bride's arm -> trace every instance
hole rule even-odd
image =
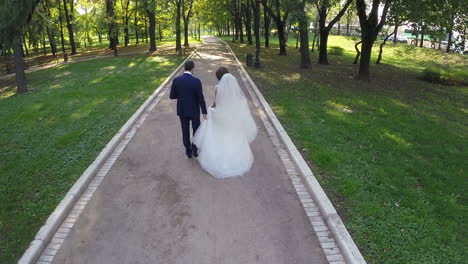
[[[216,108],[216,100],[217,90],[217,86],[215,86],[215,99],[211,107],[212,108]]]

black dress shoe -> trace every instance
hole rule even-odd
[[[191,151],[186,151],[186,154],[188,158],[192,158],[192,151],[190,150]]]
[[[195,148],[192,152],[192,154],[194,157],[198,157],[198,150],[196,149]]]

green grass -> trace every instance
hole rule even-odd
[[[467,263],[468,227],[467,171],[468,125],[468,86],[452,86],[429,83],[418,79],[423,69],[429,66],[438,67],[458,78],[465,78],[467,74],[467,56],[441,53],[433,50],[414,48],[398,45],[386,49],[383,64],[371,66],[372,79],[370,83],[354,80],[359,66],[352,64],[353,41],[347,38],[331,36],[329,46],[342,46],[345,50],[344,56],[330,56],[330,65],[326,66],[313,63],[312,69],[299,69],[299,52],[293,48],[288,48],[288,56],[277,56],[278,50],[276,46],[261,51],[261,69],[246,68],[260,88],[291,137],[311,165],[315,174],[334,204],[368,263],[386,264],[415,263]],[[242,62],[246,53],[254,51],[252,47],[230,43]],[[317,62],[317,53],[312,53],[312,61]]]
[[[15,263],[27,247],[35,234],[72,185],[108,142],[127,120],[184,58],[177,56],[138,56],[130,57],[109,58],[69,64],[28,74],[30,92],[17,96],[12,95],[13,88],[6,88],[0,95],[0,217],[0,263]]]

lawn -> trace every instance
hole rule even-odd
[[[24,95],[14,96],[11,87],[0,87],[0,209],[0,263],[15,263],[26,249],[37,231],[77,179],[119,129],[148,97],[182,61],[183,56],[144,56],[109,58],[68,64],[28,74],[30,92]]]
[[[312,53],[312,69],[299,69],[299,53],[290,42],[287,56],[278,56],[278,47],[261,50],[261,69],[246,68],[265,96],[293,140],[310,164],[315,174],[334,204],[368,263],[384,264],[417,263],[467,263],[468,227],[467,171],[468,125],[468,87],[434,84],[419,79],[423,70],[429,67],[439,68],[454,79],[462,82],[468,75],[468,56],[411,47],[399,44],[385,50],[382,64],[371,66],[372,82],[361,82],[354,79],[358,69],[352,62],[354,55],[353,39],[332,35],[328,45],[344,47],[345,53],[341,56],[330,55],[328,66],[316,64],[318,53]],[[239,58],[244,63],[246,54],[253,51],[252,47],[229,42]]]

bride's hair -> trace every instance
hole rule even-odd
[[[220,79],[222,78],[224,74],[229,73],[228,69],[225,67],[219,67],[217,71],[216,72],[216,76],[218,80],[222,80]]]

